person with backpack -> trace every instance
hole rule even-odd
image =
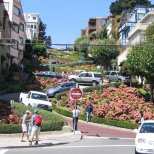
[[[33,115],[31,120],[33,127],[32,125],[31,137],[30,135],[29,145],[32,145],[32,143],[35,135],[36,139],[35,145],[38,145],[38,140],[40,132],[40,128],[43,120],[41,116],[40,117],[39,112],[36,108],[36,110],[34,110],[34,115]]]

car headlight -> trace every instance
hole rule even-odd
[[[142,144],[140,143],[145,144],[146,142],[147,141],[143,138],[138,138],[137,140],[137,144]]]

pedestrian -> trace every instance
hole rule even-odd
[[[29,114],[29,120],[30,118],[28,126],[28,135],[30,138],[31,134],[33,125],[32,120],[32,113]]]
[[[77,107],[77,105],[73,111],[72,110],[73,116],[73,129],[76,130],[77,130],[78,118],[78,117],[80,113],[80,111]]]
[[[30,113],[30,111],[26,110],[26,111],[23,117],[22,118],[22,133],[21,142],[24,142],[24,140],[23,140],[26,133],[27,139],[28,140],[29,140],[28,131],[28,127],[29,117],[28,117]]]
[[[140,115],[141,117],[139,122],[140,126],[144,121],[144,116],[142,111],[141,110]]]
[[[31,118],[32,124],[32,129],[30,138],[29,143],[29,145],[32,145],[32,143],[35,135],[36,139],[35,145],[38,145],[38,141],[40,132],[40,128],[43,120],[42,119],[40,115],[39,116],[39,112],[36,108],[36,110],[34,110],[34,114],[32,116],[32,120]]]
[[[88,103],[87,107],[86,108],[86,119],[87,123],[91,121],[91,114],[93,110],[92,107],[91,103]]]

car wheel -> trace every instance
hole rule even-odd
[[[121,79],[118,79],[117,82],[121,82]]]
[[[70,79],[70,81],[76,82],[76,80],[74,79]]]
[[[57,91],[54,95],[54,98],[58,93]]]
[[[97,84],[97,82],[96,81],[92,81],[92,86],[96,86]]]
[[[135,149],[135,154],[140,154],[136,151]]]
[[[22,97],[19,101],[19,102],[24,103],[22,101]]]
[[[108,78],[107,77],[108,83],[110,83],[110,79]]]

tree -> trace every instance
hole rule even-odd
[[[39,57],[40,56],[41,56],[45,57],[46,55],[46,46],[43,44],[36,44],[38,45],[34,45],[33,48],[34,53]]]
[[[138,76],[145,77],[148,82],[150,85],[150,92],[151,100],[153,103],[153,98],[154,80],[154,60],[153,43],[146,41],[144,41],[132,47],[129,54],[128,54],[126,62],[126,65],[130,74],[136,75]]]
[[[88,47],[90,42],[89,38],[85,36],[80,36],[82,37],[77,38],[74,45],[74,50],[79,52],[83,52],[84,53],[84,57],[87,58],[88,56]]]
[[[98,63],[101,64],[107,68],[108,67],[111,65],[111,60],[115,59],[119,54],[119,51],[116,45],[115,46],[115,41],[111,39],[105,39],[101,40],[95,40],[91,41],[89,46],[88,48],[88,52],[93,56],[91,57],[95,58]]]
[[[24,57],[25,58],[29,60],[32,60],[33,51],[32,48],[31,40],[26,40],[25,44],[25,48]]]
[[[103,30],[95,31],[92,33],[91,34],[89,37],[90,40],[99,39],[106,39],[107,37],[107,30],[105,29],[101,29]]]
[[[43,43],[47,46],[45,47],[50,47],[52,45],[52,41],[51,36],[46,36],[46,24],[45,24],[41,21],[40,20],[39,28],[38,41],[38,43]]]
[[[40,20],[39,29],[38,40],[41,40],[42,42],[45,41],[47,36],[46,35],[46,31],[45,33],[46,28],[46,24],[45,24],[41,21]]]
[[[119,15],[123,12],[121,11],[132,9],[136,6],[139,5],[148,6],[152,6],[151,2],[148,0],[116,0],[116,1],[111,3],[110,8],[110,13],[114,16]]]
[[[148,41],[149,43],[149,41],[154,43],[154,23],[153,23],[149,25],[146,30],[145,33],[146,38]]]

